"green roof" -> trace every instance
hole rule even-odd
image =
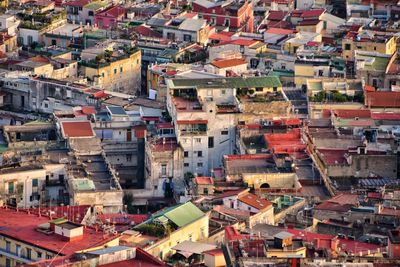
[[[239,88],[274,87],[282,87],[281,83],[278,77],[274,76],[267,76],[263,77],[228,77],[200,79],[178,79],[166,80],[170,88],[189,87],[201,89],[202,88]]]
[[[323,89],[322,84],[322,82],[320,81],[308,81],[307,84],[309,90],[321,90]]]
[[[95,10],[99,9],[100,8],[106,7],[108,4],[108,2],[104,1],[95,1],[93,2],[92,2],[84,6],[84,8]]]
[[[163,216],[164,217],[171,221],[179,227],[182,227],[186,225],[199,219],[204,216],[204,213],[192,203],[190,202],[186,202],[188,203],[181,204],[177,206],[171,207],[165,210],[160,211],[158,214],[154,215],[154,220],[159,218],[164,219]]]
[[[56,219],[50,222],[51,223],[55,224],[59,224],[69,221],[64,218],[59,218],[57,219]]]
[[[365,69],[368,70],[385,71],[388,64],[390,60],[390,57],[374,57],[374,60],[372,64],[370,65],[365,64]]]
[[[95,186],[93,181],[86,178],[82,178],[80,179],[73,179],[72,184],[74,189],[80,191],[95,190]]]

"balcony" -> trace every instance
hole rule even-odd
[[[6,249],[0,248],[0,255],[2,255],[6,257],[11,258],[17,261],[24,263],[30,263],[34,262],[33,260],[29,259],[22,255],[22,253],[18,253],[18,254]]]

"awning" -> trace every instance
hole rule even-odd
[[[209,122],[206,120],[178,120],[177,122],[178,126],[180,124],[206,124]]]

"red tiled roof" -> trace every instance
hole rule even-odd
[[[96,110],[94,106],[83,106],[82,109],[82,113],[87,114],[85,115],[96,114]]]
[[[368,198],[379,199],[383,198],[382,197],[382,194],[378,192],[368,192],[367,195]]]
[[[230,42],[233,44],[244,46],[249,46],[253,45],[259,41],[256,40],[241,39],[237,39]]]
[[[112,6],[96,14],[96,16],[106,17],[110,17],[117,18],[125,15],[125,8],[121,6],[117,5],[116,6]]]
[[[7,236],[56,253],[60,252],[60,256],[66,255],[70,255],[78,251],[103,245],[108,242],[115,239],[118,236],[111,236],[105,237],[103,232],[96,233],[95,229],[84,228],[83,233],[83,239],[76,241],[66,241],[59,235],[53,233],[51,234],[46,234],[36,230],[38,225],[48,223],[51,221],[48,217],[42,216],[42,217],[24,212],[1,208],[0,209],[0,225],[2,226],[0,229],[0,235]]]
[[[323,202],[323,203],[317,205],[315,209],[320,210],[327,210],[341,212],[346,212],[352,208],[352,207],[358,203],[358,195],[354,194],[339,194],[332,198]]]
[[[62,5],[69,6],[82,7],[91,2],[93,0],[78,0],[76,1],[72,1],[66,2]]]
[[[331,148],[333,149],[327,148],[320,148],[316,150],[320,153],[320,154],[323,160],[327,165],[348,164],[346,158],[343,156],[349,151],[346,149],[337,149]]]
[[[288,153],[295,152],[304,151],[306,147],[306,145],[301,142],[300,134],[300,130],[301,129],[297,128],[285,133],[272,133],[264,134],[264,139],[267,145],[267,148],[274,151],[275,152],[290,152]]]
[[[269,13],[267,17],[268,20],[279,21],[283,20],[288,13],[289,12],[283,11],[269,11]]]
[[[380,113],[374,112],[372,113],[371,114],[371,118],[375,120],[393,120],[397,121],[400,120],[400,113]]]
[[[307,19],[309,20],[304,20],[299,22],[298,25],[301,26],[307,26],[316,25],[321,22],[319,21],[321,20],[315,19]]]
[[[227,42],[231,41],[231,37],[220,33],[214,33],[209,36],[210,41],[211,40],[215,40]]]
[[[275,28],[270,28],[265,32],[267,33],[283,35],[287,35],[292,34],[297,31],[291,29]]]
[[[49,63],[50,61],[49,59],[43,56],[36,56],[28,59],[33,62]]]
[[[372,92],[366,91],[365,94],[365,104],[367,107],[371,107],[392,108],[400,108],[400,92],[391,91],[385,92],[387,91],[378,91]]]
[[[214,183],[214,181],[212,177],[195,177],[194,179],[196,184],[203,185],[213,185]]]
[[[243,237],[236,228],[235,228],[231,226],[226,226],[225,229],[225,239],[230,241],[234,241],[243,239]]]
[[[304,18],[318,17],[324,13],[325,11],[325,9],[314,9],[312,10],[306,10],[302,11],[301,17]]]
[[[173,128],[173,126],[170,122],[166,122],[164,123],[160,123],[156,124],[156,128],[159,129],[168,129]]]
[[[271,21],[267,23],[268,28],[281,28],[290,29],[292,28],[292,24],[290,22],[283,20],[281,21]]]
[[[360,118],[369,118],[371,117],[371,113],[370,110],[366,109],[336,109],[338,110],[333,110],[334,115],[339,118],[349,119],[353,119],[357,117]]]
[[[234,59],[216,60],[212,61],[210,64],[218,68],[224,68],[233,67],[235,66],[247,64],[247,63],[245,60],[240,58],[241,59]]]
[[[271,207],[272,205],[271,203],[261,198],[256,195],[249,193],[245,195],[239,197],[238,200],[256,209],[261,210],[268,208],[266,207]]]
[[[65,138],[78,137],[91,137],[95,136],[95,135],[90,122],[88,121],[62,121],[61,124],[63,135]]]
[[[133,27],[133,31],[137,33],[142,36],[146,37],[161,38],[162,38],[162,35],[159,33],[155,31],[148,27],[141,25],[134,28]]]
[[[224,155],[224,160],[228,161],[235,160],[241,160],[258,159],[267,159],[272,157],[272,155],[270,154],[239,154],[237,155]]]

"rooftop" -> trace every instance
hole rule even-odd
[[[59,235],[53,233],[47,234],[37,231],[38,226],[41,225],[47,224],[51,221],[48,217],[44,216],[39,217],[38,215],[28,214],[25,212],[19,212],[10,209],[0,208],[0,225],[2,226],[0,229],[0,234],[6,236],[25,242],[52,252],[57,253],[61,251],[60,256],[67,255],[71,255],[78,251],[103,245],[108,242],[117,238],[117,236],[111,236],[105,237],[103,232],[97,232],[93,229],[87,228],[83,228],[83,239],[76,241],[66,241]]]
[[[92,128],[90,121],[62,121],[61,123],[62,133],[64,138],[71,138],[88,137],[92,137],[96,136]]]
[[[281,83],[278,77],[274,76],[268,76],[264,77],[230,77],[222,78],[192,79],[176,79],[166,80],[170,88],[182,88],[186,87],[193,88],[245,88],[268,87],[282,87]]]
[[[263,210],[267,208],[272,206],[272,203],[269,202],[261,198],[254,194],[249,193],[239,197],[238,200],[254,208],[259,210]]]

